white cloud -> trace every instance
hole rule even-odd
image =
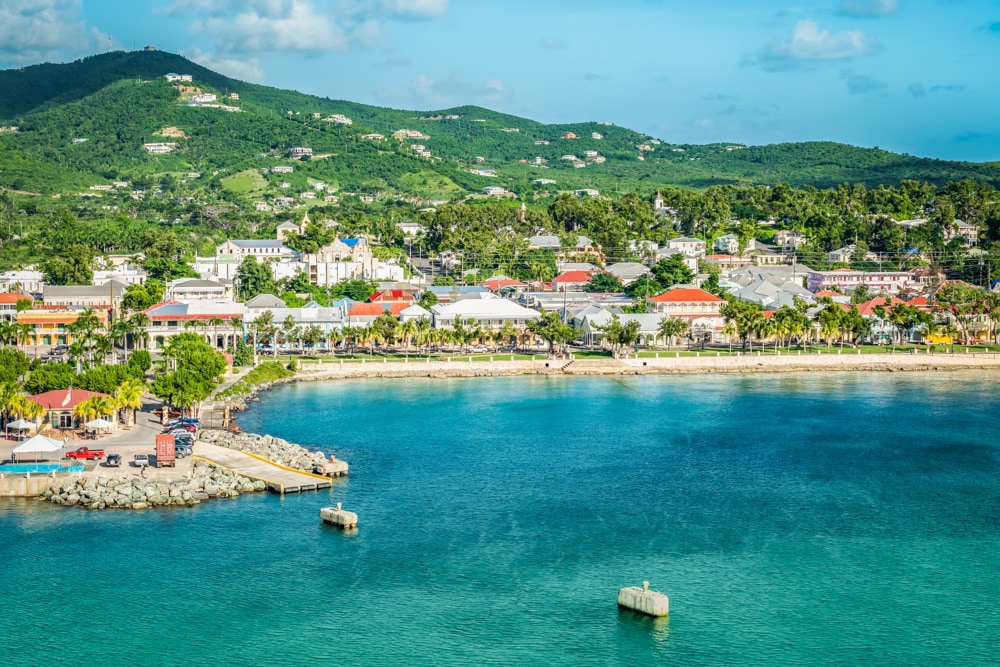
[[[878,17],[887,16],[896,13],[899,9],[899,0],[842,0],[837,10],[840,14],[849,16],[865,18],[868,17]]]
[[[786,41],[774,41],[764,47],[753,62],[767,69],[786,69],[805,64],[813,64],[824,61],[833,61],[853,58],[871,53],[878,48],[877,39],[857,29],[833,33],[827,30],[822,30],[816,22],[806,19],[800,21],[795,25],[790,39]]]
[[[90,46],[86,25],[81,16],[82,0],[1,0],[0,5],[0,58],[15,62],[36,62],[64,55],[78,55]]]
[[[253,54],[263,56],[280,53],[296,53],[310,55],[328,52],[344,51],[354,45],[371,47],[385,39],[384,24],[392,20],[413,20],[437,18],[448,10],[448,0],[174,0],[165,10],[167,14],[193,17],[188,27],[192,33],[214,38],[214,51],[229,55]]]
[[[202,52],[198,47],[181,52],[183,56],[211,70],[239,80],[255,83],[262,83],[264,79],[264,72],[257,59],[219,57],[212,53]]]
[[[448,10],[448,0],[380,0],[378,8],[389,14],[404,18],[423,19],[433,18],[443,15]]]
[[[188,27],[196,34],[206,33],[213,36],[219,49],[226,54],[265,54],[277,52],[295,52],[314,54],[329,51],[341,51],[347,48],[348,39],[343,29],[332,19],[317,12],[316,7],[306,0],[256,0],[244,3],[244,9],[231,18],[221,15],[210,16],[194,22]]]

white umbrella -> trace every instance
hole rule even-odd
[[[8,423],[7,428],[13,430],[28,430],[34,427],[34,424],[31,422],[23,419],[19,419],[12,422]]]
[[[63,448],[63,443],[41,435],[37,435],[22,443],[13,449],[13,454],[54,452]]]
[[[85,424],[85,427],[98,429],[101,428],[109,428],[113,426],[113,423],[109,421],[102,418],[97,418]]]

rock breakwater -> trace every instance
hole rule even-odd
[[[308,472],[312,472],[327,465],[331,461],[323,453],[309,450],[302,446],[268,435],[261,435],[250,433],[229,433],[222,431],[203,431],[198,438],[204,442],[231,449],[253,454],[285,467]]]
[[[193,506],[208,498],[218,497],[222,498],[237,497],[241,494],[267,490],[264,482],[251,479],[204,462],[196,462],[189,477],[167,480],[156,480],[137,477],[113,477],[107,478],[88,476],[66,482],[59,487],[43,491],[42,498],[61,505],[78,506],[94,509],[143,509],[151,507],[173,505]]]

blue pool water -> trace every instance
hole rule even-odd
[[[0,598],[8,602],[8,631],[0,634],[0,656],[18,656],[17,664],[198,665],[327,662],[331,664],[556,665],[997,665],[1000,517],[1000,395],[995,377],[986,373],[844,374],[754,376],[379,380],[300,384],[276,389],[241,417],[241,425],[332,451],[351,463],[351,476],[329,492],[285,497],[257,495],[148,512],[85,512],[28,501],[0,502]],[[658,622],[616,610],[616,589],[645,580],[671,596],[671,618]],[[359,530],[349,535],[318,524],[319,507],[339,501],[360,515]]]
[[[85,466],[81,465],[63,465],[59,463],[25,463],[23,464],[10,464],[0,465],[0,473],[17,474],[34,473],[48,474],[54,472],[60,472],[64,473],[75,472],[81,472],[85,470]]]

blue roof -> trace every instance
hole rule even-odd
[[[355,247],[361,240],[358,238],[344,238],[339,240],[346,245],[351,248]]]

